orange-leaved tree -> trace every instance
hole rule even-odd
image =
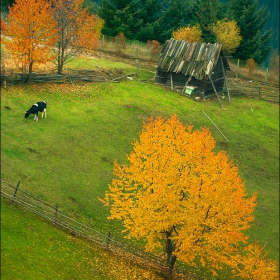
[[[235,277],[241,277],[242,279],[259,280],[259,279],[266,280],[279,280],[279,274],[277,271],[277,265],[276,261],[272,260],[267,257],[269,251],[266,251],[264,247],[258,244],[258,241],[253,243],[249,244],[243,249],[243,253],[239,255],[234,256],[230,261],[233,268],[232,273]]]
[[[162,117],[151,118],[149,122],[143,124],[143,128],[138,141],[133,142],[133,150],[127,157],[129,163],[121,165],[116,161],[114,165],[114,178],[105,194],[105,198],[100,200],[106,205],[111,207],[109,219],[118,219],[123,221],[124,230],[129,238],[141,238],[145,240],[147,250],[157,252],[163,245],[166,249],[167,263],[171,270],[177,258],[194,267],[197,262],[207,266],[214,273],[225,265],[229,264],[228,260],[239,252],[240,244],[245,244],[248,238],[243,232],[249,228],[254,218],[252,214],[256,204],[256,193],[251,197],[247,196],[244,184],[238,173],[238,168],[229,160],[226,151],[214,152],[215,142],[208,129],[194,130],[192,125],[183,125],[175,114],[169,120]]]
[[[3,42],[7,50],[9,50],[16,59],[22,64],[23,68],[28,67],[28,80],[30,79],[34,63],[45,63],[53,59],[53,55],[51,51],[57,39],[57,31],[56,26],[57,24],[52,15],[49,1],[45,0],[17,0],[9,9],[8,18],[8,22],[5,26],[5,35]]]
[[[173,31],[172,35],[172,39],[173,38],[177,40],[183,40],[187,42],[201,42],[202,40],[202,31],[199,25],[195,25],[197,26],[190,26],[182,27],[177,30]]]
[[[55,62],[58,74],[62,74],[64,65],[72,58],[86,49],[89,50],[93,50],[97,48],[99,44],[99,37],[104,24],[104,21],[97,16],[89,13],[86,8],[83,7],[84,0],[52,0],[53,6],[53,14],[58,23],[57,27],[59,28],[59,38],[54,51],[56,54]]]
[[[240,34],[240,29],[236,21],[224,20],[220,21],[219,21],[211,27],[212,32],[215,34],[217,43],[222,44],[223,46],[223,50],[227,53],[234,53],[236,49],[239,45],[242,38]]]

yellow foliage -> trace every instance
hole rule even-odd
[[[175,31],[174,30],[171,37],[177,40],[183,40],[187,42],[201,42],[202,31],[199,25],[197,25],[192,27],[190,26],[183,27]]]
[[[183,125],[175,115],[166,120],[161,117],[151,118],[149,122],[143,124],[143,128],[138,141],[132,142],[133,150],[127,157],[129,164],[121,165],[116,161],[114,165],[114,178],[111,183],[103,201],[104,205],[110,205],[110,219],[121,219],[129,237],[142,238],[146,241],[146,249],[152,251],[160,247],[165,238],[164,232],[174,229],[170,238],[176,245],[175,256],[190,265],[195,265],[195,259],[199,259],[214,271],[222,268],[222,264],[228,263],[228,256],[236,253],[239,243],[245,243],[248,238],[243,232],[249,227],[254,218],[252,214],[256,204],[256,193],[250,199],[246,193],[244,184],[238,174],[238,169],[228,159],[225,151],[214,153],[215,142],[208,129],[194,130],[192,125]]]
[[[240,34],[240,29],[235,21],[231,21],[223,20],[224,21],[219,21],[214,25],[213,25],[211,29],[214,34],[215,34],[217,42],[218,43],[223,45],[223,50],[228,53],[233,53],[239,45],[242,38]]]
[[[232,271],[233,275],[246,279],[257,280],[261,279],[264,280],[279,280],[279,274],[277,271],[277,265],[276,261],[271,260],[267,257],[268,251],[265,251],[263,247],[256,243],[252,243],[245,247],[244,250],[243,255],[238,255],[233,257],[231,261],[232,265],[234,262],[236,265]]]

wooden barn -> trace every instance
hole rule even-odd
[[[182,94],[198,96],[205,98],[215,95],[219,98],[218,94],[224,91],[224,84],[227,88],[225,71],[230,69],[227,59],[223,56],[222,49],[222,45],[218,44],[202,43],[192,43],[171,39],[166,42],[161,51],[157,66],[154,83],[164,85],[182,92]]]

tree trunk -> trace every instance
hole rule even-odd
[[[166,244],[167,262],[168,272],[171,273],[174,267],[176,260],[176,256],[175,256],[172,254],[174,250],[174,245],[172,243],[171,238],[170,240],[171,234],[172,229],[169,233],[167,230],[166,235]]]
[[[31,79],[33,68],[33,62],[34,61],[30,62],[28,71],[28,75],[24,82],[27,83],[29,83]]]
[[[65,54],[64,49],[63,47],[59,47],[58,53],[58,57],[57,62],[58,62],[57,73],[58,74],[62,75],[63,73],[64,60],[64,56]]]
[[[61,59],[59,62],[58,60],[58,66],[57,71],[58,69],[57,74],[58,74],[62,75],[63,71],[63,63]]]

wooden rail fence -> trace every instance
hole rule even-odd
[[[74,233],[96,244],[102,248],[110,251],[116,254],[133,261],[146,267],[150,267],[165,274],[166,275],[170,273],[165,260],[147,252],[135,248],[129,244],[120,242],[113,239],[110,231],[106,234],[100,232],[77,221],[63,214],[59,209],[59,205],[57,204],[53,206],[39,199],[27,192],[20,189],[20,182],[15,186],[1,179],[1,196],[9,199],[14,202],[19,204],[28,210],[57,225]],[[199,278],[193,274],[186,271],[180,268],[175,267],[172,272],[172,279],[199,280]]]
[[[258,86],[238,85],[229,83],[228,89],[231,96],[247,96],[247,97],[266,101],[270,102],[279,103],[279,87],[275,87],[275,89],[272,93],[271,88],[269,93],[268,89],[264,86]]]

